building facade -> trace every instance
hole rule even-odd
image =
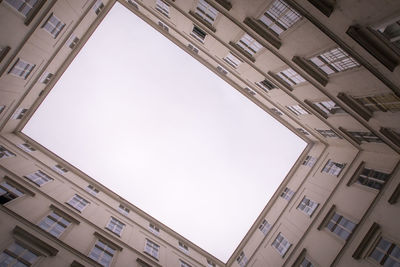
[[[218,75],[253,102],[306,141],[308,145],[271,199],[227,262],[222,262],[119,196],[22,133],[21,130],[117,0],[73,0],[2,0],[0,4],[0,249],[0,266],[296,266],[400,266],[400,181],[399,166],[400,154],[400,3],[396,0],[341,1],[329,0],[136,0],[118,0],[127,8]]]

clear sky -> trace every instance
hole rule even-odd
[[[306,145],[304,142],[220,78],[117,2],[26,126],[23,132],[135,205],[223,261],[227,261],[268,201]]]

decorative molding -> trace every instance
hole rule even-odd
[[[340,126],[339,129],[342,132],[348,137],[352,140],[359,145],[361,145],[361,141],[357,139],[347,131],[347,130]]]
[[[268,74],[277,81],[281,84],[287,89],[290,91],[293,91],[293,88],[289,85],[291,84],[289,84],[276,74],[270,71],[268,71]]]
[[[397,203],[400,196],[400,182],[396,187],[394,191],[388,200],[388,203],[392,204],[392,205]]]
[[[37,2],[33,9],[29,12],[24,21],[24,23],[27,27],[29,25],[34,18],[39,12],[40,9],[42,8],[46,1],[45,0],[41,0]]]
[[[384,42],[379,38],[377,36],[373,31],[375,31],[358,25],[350,26],[346,32],[349,36],[365,49],[388,69],[393,72],[396,67],[400,63],[400,59],[398,55]]]
[[[23,240],[25,240],[30,243],[28,244],[34,244],[32,245],[36,246],[42,250],[47,254],[50,256],[56,256],[59,251],[45,242],[35,236],[29,232],[25,230],[19,226],[15,226],[13,230],[13,234]]]
[[[323,86],[325,87],[327,85],[328,81],[328,76],[315,66],[306,59],[303,58],[298,56],[294,56],[292,59],[292,61],[298,65],[301,68],[308,74],[311,76],[319,83]]]
[[[349,180],[346,185],[349,186],[353,184],[357,179],[359,177],[365,166],[365,162],[363,161],[361,161],[361,162],[354,173]]]
[[[239,52],[248,59],[252,62],[254,63],[255,62],[255,58],[243,49],[238,45],[235,43],[231,41],[229,43],[235,50]]]
[[[329,17],[334,10],[335,4],[336,4],[336,0],[330,0],[332,1],[326,0],[307,0],[315,7],[326,16]]]
[[[249,17],[246,17],[243,23],[246,25],[259,35],[265,40],[278,49],[280,48],[282,43],[280,39],[275,33],[270,30],[264,25],[257,20]]]
[[[216,28],[214,27],[207,21],[199,15],[191,10],[190,9],[189,14],[193,17],[194,17],[197,21],[201,23],[205,26],[211,31],[215,33],[216,32]]]
[[[324,218],[321,222],[319,226],[318,225],[317,229],[320,230],[325,227],[330,219],[334,214],[336,210],[336,206],[334,205],[332,205],[332,206],[327,213]]]
[[[357,259],[361,259],[363,253],[366,249],[376,234],[380,229],[380,225],[374,222],[356,249],[352,255],[353,258],[359,260]]]
[[[229,2],[225,0],[215,0],[215,2],[216,2],[227,10],[229,11],[232,7],[232,4]]]
[[[397,146],[400,147],[400,136],[396,132],[389,128],[381,127],[380,129],[380,133],[381,133],[393,143]]]
[[[345,103],[345,104],[351,108],[357,113],[364,119],[367,121],[373,116],[372,112],[367,109],[350,96],[345,93],[342,92],[337,95],[337,97],[341,100]]]

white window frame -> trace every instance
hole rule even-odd
[[[195,13],[197,14],[207,22],[208,24],[213,25],[214,22],[219,13],[215,8],[210,5],[210,4],[203,0],[199,0],[197,5],[196,8]]]
[[[295,25],[296,23],[302,19],[302,16],[296,11],[286,3],[282,0],[275,0],[259,19],[262,23],[270,29],[277,35],[279,35]]]
[[[14,157],[17,155],[4,147],[5,146],[0,145],[0,159],[2,159]]]
[[[244,252],[242,251],[239,255],[236,260],[240,267],[245,267],[248,261],[248,260]]]
[[[276,74],[284,81],[290,85],[288,86],[292,86],[300,84],[306,82],[306,80],[299,74],[291,68],[287,68],[287,69],[281,71]]]
[[[383,172],[367,168],[364,168],[358,176],[356,182],[364,186],[378,190],[381,190],[390,177],[390,174]]]
[[[178,241],[178,246],[180,250],[188,254],[189,253],[189,249],[188,245],[187,245],[183,242],[182,241]]]
[[[89,254],[88,257],[106,267],[108,267],[111,265],[113,258],[116,253],[116,249],[112,246],[111,247],[108,243],[101,240],[97,240],[95,244]],[[106,255],[107,255],[107,261],[104,260]],[[101,252],[99,253],[95,253],[95,249],[97,252]]]
[[[307,155],[302,164],[302,165],[312,167],[315,165],[316,161],[316,157],[315,157],[308,155]]]
[[[261,224],[260,223],[259,230],[265,235],[267,235],[271,228],[271,225],[265,218]]]
[[[24,243],[14,242],[14,243],[7,247],[0,255],[0,259],[2,259],[0,262],[1,265],[6,264],[6,266],[16,266],[16,264],[21,263],[25,265],[26,266],[33,266],[37,262],[41,255],[31,249],[23,244]]]
[[[197,40],[202,43],[204,43],[205,39],[207,35],[207,33],[202,29],[198,26],[197,25],[193,25],[192,32],[190,33],[191,35],[192,36]]]
[[[286,106],[286,108],[292,112],[294,114],[298,116],[301,115],[305,115],[310,114],[307,110],[300,105],[292,105],[290,106]]]
[[[316,202],[309,199],[308,197],[304,196],[304,197],[297,207],[297,209],[303,212],[307,215],[311,217],[314,212],[318,207],[319,205],[320,204]]]
[[[29,0],[15,0],[9,1],[11,0],[5,0],[6,3],[21,14],[26,18],[29,14],[31,11],[39,1],[39,0],[37,1],[32,5]]]
[[[239,58],[230,52],[229,52],[227,56],[224,57],[224,61],[226,62],[232,67],[236,69],[240,65],[244,62]]]
[[[52,169],[58,173],[62,175],[68,172],[68,169],[67,169],[61,165],[59,164],[57,164],[53,166]]]
[[[272,245],[281,256],[284,257],[286,253],[290,248],[292,244],[283,236],[281,232],[277,235],[277,236],[275,240],[273,241]]]
[[[51,213],[46,216],[46,217],[42,219],[38,226],[47,232],[48,232],[52,235],[58,238],[61,236],[72,222],[61,215],[53,211],[51,211]]]
[[[264,47],[252,37],[248,34],[246,33],[235,43],[250,55],[253,56]]]
[[[86,187],[86,191],[90,193],[91,195],[95,196],[100,192],[97,188],[90,184]]]
[[[81,212],[87,207],[90,202],[83,198],[77,194],[76,194],[66,203],[69,205],[73,208]]]
[[[339,72],[355,68],[361,65],[349,55],[345,51],[339,47],[335,48],[331,49],[309,59],[312,63],[326,74],[328,75]]]
[[[57,17],[52,13],[51,13],[47,20],[42,26],[42,28],[46,31],[55,39],[63,29],[65,27],[65,23],[64,23]]]
[[[17,59],[17,60],[9,71],[8,73],[16,77],[22,78],[25,79],[29,76],[35,67],[36,65],[23,60],[20,58]]]
[[[144,252],[148,254],[154,258],[157,259],[159,259],[160,246],[154,242],[148,239],[146,239],[144,250]]]
[[[38,170],[34,172],[26,175],[24,177],[39,186],[41,186],[45,184],[54,180],[54,179],[42,171],[40,170]]]
[[[328,231],[332,232],[340,238],[346,241],[351,235],[357,225],[357,224],[346,218],[342,215],[338,213],[335,212],[329,220],[325,227]],[[348,236],[345,237],[340,234],[344,233]]]
[[[114,217],[111,217],[109,222],[108,223],[106,227],[106,229],[110,230],[110,231],[119,236],[121,236],[124,228],[125,226],[126,225],[119,220]]]
[[[118,211],[122,214],[126,216],[128,216],[128,215],[130,211],[127,207],[121,204],[120,204],[118,208]]]
[[[284,199],[288,201],[290,201],[294,194],[294,191],[287,187],[282,191],[282,192],[280,196]]]
[[[23,143],[18,145],[16,145],[24,151],[29,153],[32,152],[36,151],[36,148],[31,145],[28,143]]]
[[[345,167],[346,165],[345,163],[341,163],[335,162],[330,159],[329,159],[322,169],[321,172],[322,172],[335,176],[339,176],[342,171]]]
[[[97,0],[93,7],[93,9],[96,15],[99,15],[104,8],[105,6],[103,2],[101,1],[103,0]]]
[[[158,235],[159,235],[160,231],[159,227],[158,227],[154,224],[150,222],[149,223],[149,229],[153,234]]]
[[[4,199],[8,199],[7,201],[3,203],[3,205],[25,195],[23,192],[12,184],[7,181],[4,181],[0,183],[0,197],[2,197]]]
[[[12,117],[12,119],[17,120],[19,120],[23,118],[26,113],[27,113],[29,109],[25,108],[18,108],[15,112]]]
[[[394,242],[384,237],[380,237],[378,241],[376,243],[372,251],[371,252],[368,257],[374,261],[375,262],[382,266],[384,266],[388,259],[399,264],[400,264],[400,257],[396,257],[396,256],[391,254],[394,252],[400,250],[400,246]],[[397,246],[397,250],[395,249]]]
[[[341,113],[345,113],[345,111],[338,105],[333,101],[331,100],[328,100],[324,101],[316,101],[312,103],[319,108],[321,110],[327,115],[331,115]]]
[[[156,10],[157,10],[161,13],[167,17],[169,17],[169,11],[170,13],[169,6],[170,8],[169,4],[168,4],[162,0],[156,0]]]

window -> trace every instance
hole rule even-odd
[[[42,26],[53,38],[57,38],[58,34],[61,32],[65,25],[65,23],[64,23],[60,20],[53,14],[51,14],[49,18],[47,20]]]
[[[66,43],[69,48],[74,49],[78,43],[80,39],[76,36],[75,35],[71,35],[71,36]]]
[[[0,255],[0,266],[32,266],[36,261],[39,257],[39,255],[23,245],[18,243],[13,243],[13,244],[4,250]]]
[[[164,31],[169,32],[169,29],[167,25],[160,21],[159,20],[158,24]]]
[[[185,262],[181,260],[179,260],[180,262],[180,267],[192,267],[192,266]]]
[[[169,5],[163,1],[161,0],[157,0],[156,3],[156,9],[162,13],[164,15],[168,17],[169,15]]]
[[[153,242],[147,239],[146,238],[146,242],[144,250],[146,253],[157,259],[158,259],[159,255],[159,252],[160,246]]]
[[[39,223],[39,227],[43,229],[51,234],[56,237],[59,237],[71,223],[71,222],[53,211]]]
[[[15,199],[24,195],[25,194],[8,182],[6,181],[4,181],[0,183],[0,204],[3,205]]]
[[[334,73],[343,71],[360,66],[358,62],[357,62],[344,51],[338,47],[323,53],[317,56],[310,58],[310,61],[320,69],[328,75]]]
[[[400,48],[400,20],[384,26],[378,29],[378,32],[380,32],[384,38],[385,38],[392,43],[398,48]]]
[[[256,82],[256,85],[260,87],[262,89],[267,92],[275,88],[276,88],[276,86],[266,79],[262,80],[264,81]]]
[[[236,260],[241,267],[247,266],[246,265],[248,260],[243,251],[239,254],[239,255],[237,259]]]
[[[188,44],[188,48],[193,52],[196,54],[198,54],[199,51],[198,48],[197,48],[191,44]]]
[[[6,106],[4,105],[0,105],[0,114],[4,111]]]
[[[75,209],[79,211],[82,211],[89,203],[89,202],[78,195],[75,194],[68,202],[69,205]]]
[[[272,246],[275,247],[279,254],[283,257],[286,253],[292,244],[286,239],[280,232],[274,241],[273,240]]]
[[[372,112],[379,111],[388,112],[386,111],[396,112],[400,111],[400,97],[396,95],[393,93],[389,93],[387,94],[381,94],[372,96],[360,97],[355,97],[355,100],[358,102],[370,111]]]
[[[54,74],[47,72],[45,72],[40,80],[40,82],[44,84],[48,84],[54,75]]]
[[[311,167],[314,166],[315,162],[316,162],[316,158],[309,155],[308,154],[302,164],[303,165]]]
[[[60,164],[56,164],[52,169],[56,171],[56,172],[60,174],[64,174],[68,172],[68,169],[67,169],[61,165]]]
[[[208,259],[207,260],[207,267],[216,267],[216,264],[212,261]]]
[[[201,29],[197,26],[194,25],[193,28],[191,35],[201,42],[203,42],[207,34]]]
[[[9,5],[15,9],[25,17],[27,17],[29,13],[35,6],[39,1],[37,0],[6,0],[6,1]]]
[[[106,243],[100,240],[98,240],[89,255],[89,257],[104,266],[107,267],[111,265],[112,259],[116,251],[117,250],[113,248]]]
[[[298,21],[301,19],[301,15],[292,8],[282,0],[276,0],[265,13],[261,16],[259,20],[274,32],[279,35],[294,25]]]
[[[290,86],[293,86],[300,83],[305,82],[305,79],[292,69],[290,68],[289,68],[277,73],[278,76]]]
[[[328,173],[328,174],[336,176],[340,176],[339,175],[345,166],[347,164],[334,162],[329,159],[328,161],[322,170],[322,172]]]
[[[15,120],[22,119],[24,115],[25,115],[28,110],[29,109],[23,108],[18,108],[15,112],[12,117],[12,119],[17,119]]]
[[[228,64],[234,68],[237,68],[242,62],[242,61],[231,53],[228,53],[228,54],[224,59]]]
[[[371,188],[377,189],[379,190],[383,188],[383,186],[389,178],[390,174],[385,173],[370,169],[364,168],[361,173],[357,179],[357,183],[367,186]]]
[[[35,172],[27,175],[25,176],[24,177],[30,180],[36,184],[36,185],[40,186],[50,181],[55,180],[43,172],[39,170]]]
[[[86,191],[95,196],[96,195],[99,193],[99,190],[92,185],[88,185],[86,188]]]
[[[228,73],[229,72],[222,67],[221,66],[217,66],[217,71],[223,75],[227,75]]]
[[[189,251],[189,249],[187,245],[181,241],[179,241],[178,244],[180,249],[186,253],[190,252]]]
[[[290,111],[296,115],[300,115],[309,114],[309,112],[299,105],[294,105],[290,106],[286,106],[286,108],[290,110]]]
[[[37,150],[31,145],[27,143],[24,143],[17,146],[26,152],[33,152]]]
[[[372,259],[378,263],[383,266],[400,266],[400,246],[382,237],[376,245],[374,249],[369,256]]]
[[[351,131],[347,131],[353,138],[360,142],[371,142],[382,143],[382,140],[378,137],[372,133],[370,132],[363,132]]]
[[[293,191],[287,187],[286,187],[281,194],[281,197],[289,201],[290,201],[290,200],[294,194],[294,191]]]
[[[149,223],[149,228],[151,232],[157,235],[158,235],[160,231],[159,227],[158,227],[152,223]]]
[[[246,93],[252,96],[255,96],[256,94],[256,92],[255,92],[251,89],[247,87],[245,87],[244,90]]]
[[[104,5],[102,1],[100,0],[96,1],[96,2],[93,7],[94,12],[95,10],[96,15],[99,15],[102,10],[104,7]]]
[[[20,78],[26,79],[32,71],[36,65],[33,64],[25,61],[19,58],[18,58],[14,65],[13,66],[9,71],[8,73],[17,77],[21,77]]]
[[[301,261],[300,266],[301,267],[314,267],[314,266],[311,261],[306,258],[305,258]]]
[[[329,129],[315,129],[317,132],[326,138],[340,138],[341,140],[341,137],[336,134],[333,130]]]
[[[313,213],[318,206],[319,204],[311,200],[306,197],[305,196],[299,205],[298,205],[297,209],[302,211],[306,214],[310,216],[312,216]]]
[[[129,214],[130,210],[126,207],[124,205],[120,204],[118,208],[118,211],[124,215],[128,216],[127,215]]]
[[[265,235],[267,235],[271,227],[271,226],[265,218],[261,224],[260,223],[259,230]]]
[[[0,146],[0,159],[14,157],[17,155],[7,149],[1,145]]]
[[[316,106],[326,114],[328,115],[340,113],[345,113],[345,111],[333,101],[330,100],[328,101],[313,102],[314,105]]]
[[[203,0],[199,0],[198,4],[196,8],[196,14],[197,14],[204,19],[207,23],[211,25],[213,24],[215,20],[217,15],[218,15],[218,11],[205,1]]]
[[[139,10],[139,7],[136,1],[134,0],[127,0],[125,1],[134,7],[138,10]]]
[[[347,240],[350,235],[354,229],[356,225],[356,224],[337,213],[334,213],[334,214],[326,226],[327,229],[332,232],[339,236],[342,240]]]
[[[309,133],[305,130],[302,128],[296,128],[299,132],[305,135],[309,135]]]
[[[112,216],[106,228],[112,232],[120,236],[125,225],[125,224],[113,217]]]
[[[278,110],[280,109],[274,108],[269,109],[275,114],[279,116],[282,116],[283,115],[282,111]]]
[[[242,37],[237,43],[237,45],[250,55],[252,56],[259,51],[262,47],[263,46],[259,43],[249,35],[246,32]]]

